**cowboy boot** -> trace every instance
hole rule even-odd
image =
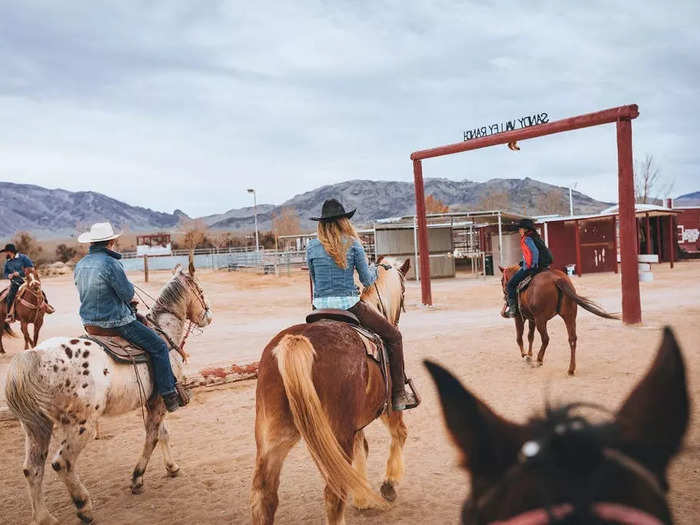
[[[49,304],[45,293],[42,292],[44,298],[43,309],[46,314],[52,314],[55,312],[55,308],[50,304]]]
[[[515,301],[510,298],[508,298],[508,306],[504,314],[504,316],[510,318],[514,318],[518,315],[517,302],[518,301]]]
[[[392,409],[395,411],[401,411],[414,408],[420,404],[420,400],[415,393],[412,381],[408,379],[402,387],[392,392]],[[406,389],[406,385],[409,385],[410,391]]]

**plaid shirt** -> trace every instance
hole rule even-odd
[[[338,309],[347,310],[359,302],[360,298],[356,294],[351,296],[337,296],[317,297],[313,299],[313,304],[316,309]]]

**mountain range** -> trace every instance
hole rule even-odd
[[[73,237],[78,230],[94,222],[107,220],[120,228],[135,232],[156,231],[177,231],[182,222],[192,219],[180,210],[168,213],[130,205],[96,192],[72,192],[60,189],[49,189],[34,185],[0,182],[0,237],[9,237],[18,231],[29,231],[41,238]],[[413,214],[415,209],[414,188],[411,182],[353,180],[325,186],[295,196],[280,205],[262,204],[257,206],[259,229],[270,230],[273,218],[284,208],[290,208],[299,215],[302,230],[312,230],[315,225],[309,218],[319,213],[324,200],[333,197],[339,199],[347,209],[358,208],[354,220],[357,225],[369,224],[377,219]],[[552,213],[551,209],[542,208],[548,197],[554,196],[557,209],[568,213],[568,189],[532,179],[492,179],[486,182],[458,181],[436,178],[425,179],[425,195],[431,195],[454,210],[475,209],[499,197],[503,207],[522,214],[533,215]],[[249,231],[254,228],[254,207],[246,207],[198,218],[211,229],[236,231],[241,230]],[[575,191],[573,191],[575,214],[596,213],[610,205]],[[686,199],[700,198],[700,192],[680,197],[676,202]]]

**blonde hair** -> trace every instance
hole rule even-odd
[[[359,239],[357,232],[348,218],[344,217],[339,219],[331,221],[320,221],[317,229],[318,238],[326,251],[339,267],[347,269],[347,253],[352,244],[355,239]]]

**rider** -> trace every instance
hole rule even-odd
[[[520,236],[520,243],[522,254],[522,259],[520,263],[521,268],[511,277],[506,286],[507,292],[508,309],[506,310],[505,315],[512,318],[516,316],[518,311],[517,298],[517,287],[525,278],[547,268],[552,262],[551,254],[539,235],[536,230],[535,223],[530,219],[525,218],[519,221],[517,225]]]
[[[92,226],[89,232],[82,233],[77,239],[82,243],[90,243],[89,253],[79,261],[75,268],[74,279],[79,292],[81,304],[79,313],[84,325],[114,330],[124,339],[148,352],[152,361],[156,390],[163,399],[167,410],[172,413],[179,408],[179,398],[175,385],[176,381],[172,371],[168,347],[161,337],[153,330],[140,322],[136,317],[131,305],[134,301],[134,286],[128,279],[119,260],[123,256],[112,249],[121,233],[115,233],[110,223],[97,223]]]
[[[307,247],[307,262],[313,284],[313,306],[319,309],[344,309],[354,314],[364,326],[378,334],[386,344],[389,357],[392,381],[392,404],[394,410],[401,411],[416,405],[415,396],[405,388],[404,362],[401,332],[396,327],[374,309],[359,299],[359,291],[354,281],[354,271],[357,270],[360,280],[365,287],[371,286],[377,278],[377,267],[368,265],[366,255],[358,236],[349,219],[354,215],[355,209],[347,213],[341,203],[335,199],[324,201],[321,217],[310,218],[318,223],[318,238],[310,241]]]
[[[18,252],[14,244],[9,243],[1,251],[6,253],[6,261],[4,266],[3,277],[10,280],[10,288],[6,299],[7,311],[8,313],[6,322],[11,324],[14,320],[14,316],[11,311],[14,300],[19,289],[24,282],[23,276],[25,275],[25,270],[29,268],[34,268],[34,264],[28,256]],[[46,295],[42,290],[44,297],[44,303],[43,308],[46,314],[51,314],[55,312],[54,308],[47,302]]]

